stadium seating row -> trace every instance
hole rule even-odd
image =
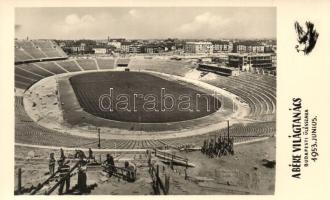
[[[249,104],[251,108],[250,116],[256,119],[257,118],[261,119],[263,115],[267,115],[274,114],[276,110],[276,79],[270,76],[247,73],[241,73],[240,77],[227,77],[219,76],[214,80],[204,80],[208,83],[229,91],[239,96]],[[114,68],[116,61],[113,59],[79,59],[75,60],[54,61],[25,64],[15,66],[15,74],[18,74],[15,78],[16,84],[19,88],[25,89],[30,85],[42,78],[57,74],[68,72],[72,72],[84,70],[110,69]],[[177,75],[183,75],[191,69],[181,62],[173,61],[149,60],[146,62],[143,60],[135,59],[131,61],[130,68],[137,70],[138,69],[144,69],[167,73],[173,72]]]
[[[58,58],[67,58],[67,56],[61,48],[52,41],[48,40],[15,40],[15,63],[20,62],[35,60],[40,60],[40,59],[44,60]]]
[[[270,137],[274,135],[276,130],[275,126],[275,122],[271,121],[272,122],[260,122],[244,124],[234,124],[234,125],[230,127],[230,136],[234,136],[234,143],[247,141],[262,137]],[[171,139],[159,140],[159,141],[168,146],[175,147],[173,148],[179,147],[183,144],[193,144],[197,146],[202,146],[204,140],[210,139],[211,138],[215,138],[220,135],[222,136],[226,136],[227,134],[227,129],[222,129],[218,131],[219,132],[209,134],[201,135],[197,135],[189,137],[180,138],[174,139],[176,140]]]
[[[22,143],[40,145],[71,147],[86,147],[97,148],[98,139],[94,139],[75,136],[42,127],[36,123],[26,114],[23,103],[23,98],[20,96],[15,96],[15,142]],[[135,149],[158,148],[163,148],[164,146],[168,146],[176,148],[183,144],[192,143],[200,146],[204,139],[218,135],[227,135],[226,129],[222,129],[217,132],[210,135],[199,135],[191,137],[159,140],[124,140],[126,139],[118,140],[101,140],[102,148],[123,149]],[[257,137],[270,136],[275,132],[275,122],[261,122],[263,123],[235,124],[230,129],[230,135],[238,137],[238,139],[234,142],[248,141]]]
[[[148,59],[149,60],[141,59],[132,59],[130,63],[129,68],[133,69],[134,70],[148,70],[170,74],[176,75],[179,76],[183,76],[192,69],[191,65],[178,61],[161,60],[157,59],[158,60]]]
[[[215,86],[222,88],[239,96],[251,107],[250,118],[260,120],[266,120],[265,116],[274,115],[276,110],[276,78],[270,76],[247,73],[241,73],[240,77],[227,77],[219,76],[213,80],[203,80],[206,82]],[[83,59],[39,62],[15,65],[15,87],[25,89],[41,79],[56,74],[86,70],[100,70],[113,69],[121,61],[113,59],[93,59]],[[16,120],[15,131],[15,141],[23,143],[42,145],[48,145],[72,147],[90,147],[95,148],[98,140],[74,136],[45,128],[32,121],[26,113],[23,104],[22,97],[15,96],[15,116]],[[199,146],[203,140],[208,138],[210,135],[203,135],[190,137],[174,139],[158,140],[102,140],[102,148],[132,149],[143,148],[151,148],[168,146],[177,147],[183,144],[190,143],[194,143]],[[141,69],[150,70],[183,76],[192,69],[189,65],[182,62],[176,61],[149,60],[146,63],[144,60],[135,59],[125,62],[129,63],[129,67],[136,70]],[[239,142],[254,139],[260,136],[275,134],[275,122],[262,122],[250,123],[246,125],[235,125],[231,127],[231,136],[239,136],[235,142]],[[15,60],[24,60],[32,57],[37,54],[52,55],[47,49],[49,43],[37,43],[41,48],[35,48],[34,43],[26,41],[22,43],[21,48],[14,50],[20,52],[15,55]],[[213,134],[226,134],[225,129]],[[140,126],[136,127],[132,126],[131,130],[141,130]],[[26,49],[33,49],[31,54],[27,53]],[[155,132],[160,130],[155,125]]]
[[[121,66],[128,66],[128,65],[130,61],[130,59],[128,58],[118,58],[116,64],[116,65],[120,67]]]
[[[52,61],[38,62],[23,64],[19,64],[15,65],[15,75],[16,75],[29,79],[27,80],[15,77],[15,84],[18,88],[25,89],[29,87],[30,85],[43,78],[51,76],[55,74],[59,74],[63,73],[90,70],[96,70],[101,69],[99,70],[113,69],[115,66],[115,59],[78,59],[76,60],[68,60]],[[30,79],[34,80],[31,83]]]
[[[235,94],[239,96],[248,103],[251,109],[250,113],[250,117],[254,119],[263,120],[265,115],[271,115],[275,114],[276,110],[276,83],[277,82],[265,75],[261,75],[249,74],[242,73],[239,77],[229,77],[219,76],[213,80],[205,80],[205,82],[226,90]]]

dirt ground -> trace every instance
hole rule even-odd
[[[180,155],[189,159],[189,162],[193,163],[196,167],[187,169],[187,179],[185,179],[185,167],[175,165],[173,170],[156,158],[151,161],[160,165],[160,174],[162,178],[165,173],[170,175],[170,181],[169,194],[174,195],[199,195],[222,194],[273,194],[275,189],[275,167],[267,165],[267,161],[274,161],[276,153],[275,140],[277,139],[274,137],[267,140],[235,146],[235,155],[218,158],[209,158],[200,152],[176,152],[176,155]],[[100,167],[91,167],[87,169],[87,185],[97,185],[87,194],[96,195],[153,195],[153,190],[151,185],[152,181],[148,169],[147,162],[147,158],[145,154],[113,154],[116,166],[123,166],[126,160],[136,165],[137,169],[137,179],[133,184],[116,177],[107,177]],[[15,146],[15,191],[17,184],[17,174],[18,168],[22,168],[22,185],[25,189],[34,186],[46,179],[50,175],[45,175],[48,171],[48,155],[52,150]],[[75,176],[71,178],[71,185],[74,186],[78,180]],[[59,158],[59,152],[55,152],[55,159]],[[101,157],[96,152],[95,156],[98,161]],[[64,152],[69,157],[74,152]],[[106,153],[102,153],[101,158],[103,161]],[[52,194],[57,195],[57,189]]]

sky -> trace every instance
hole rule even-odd
[[[160,39],[169,38],[192,39],[247,39],[276,38],[276,8],[272,7],[168,7],[108,7],[104,8],[98,7],[49,7],[29,8],[25,7],[15,9],[15,37],[21,39],[28,37],[32,39],[105,39],[109,36],[111,38],[144,39]]]

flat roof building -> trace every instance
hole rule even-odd
[[[185,53],[203,54],[207,53],[208,54],[213,53],[213,44],[210,42],[186,42],[185,47]]]
[[[239,74],[239,70],[234,68],[230,68],[228,67],[222,66],[215,64],[208,64],[203,63],[199,64],[197,69],[201,71],[205,71],[214,73],[225,76],[238,76]]]
[[[228,63],[229,67],[233,67],[242,69],[242,67],[246,65],[250,65],[250,67],[261,68],[268,69],[273,67],[272,55],[270,54],[240,54],[236,53],[234,54],[229,54],[228,57]]]
[[[228,53],[233,51],[233,43],[228,41],[215,41],[211,42],[213,43],[213,52],[216,53],[224,52],[228,52]]]

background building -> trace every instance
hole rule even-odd
[[[186,42],[185,47],[185,53],[197,53],[195,54],[204,53],[213,53],[213,46],[211,42]]]
[[[250,65],[250,67],[259,68],[270,69],[273,67],[273,63],[271,54],[239,54],[235,53],[237,54],[230,54],[228,57],[228,63],[229,67],[233,67],[242,69],[244,65]]]
[[[106,54],[107,53],[107,49],[105,48],[93,48],[94,53],[97,54]]]
[[[238,53],[264,53],[268,51],[269,53],[270,49],[265,47],[268,46],[262,43],[264,42],[260,41],[248,40],[246,41],[240,41],[233,44],[233,52]]]
[[[213,44],[213,52],[215,53],[228,52],[232,52],[233,50],[233,43],[228,41],[214,41],[212,42]]]
[[[131,45],[133,44],[130,42],[122,42],[121,44],[121,48],[120,48],[123,53],[129,53],[130,44]]]

